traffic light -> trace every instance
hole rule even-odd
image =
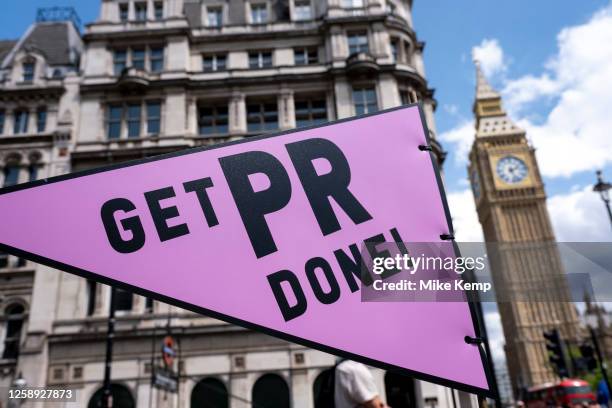
[[[570,376],[569,375],[568,369],[565,361],[561,339],[558,330],[554,329],[542,333],[546,341],[546,347],[549,352],[549,360],[558,376],[561,378]]]
[[[585,363],[586,368],[590,371],[596,370],[597,366],[597,360],[595,357],[595,351],[592,345],[587,343],[583,343],[583,344],[579,346],[580,352]]]

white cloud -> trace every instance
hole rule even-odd
[[[586,186],[578,190],[565,194],[552,196],[548,200],[548,207],[556,235],[557,240],[561,242],[575,242],[580,241],[603,242],[610,241],[612,234],[610,230],[610,225],[605,208],[601,199],[597,193],[593,192],[591,186]]]
[[[438,137],[441,142],[444,143],[453,145],[453,155],[455,163],[456,164],[464,167],[467,162],[468,154],[471,148],[475,135],[475,131],[474,122],[470,120],[463,120],[455,127],[445,132],[441,133]]]
[[[612,46],[612,4],[594,15],[587,23],[563,29],[557,37],[558,52],[546,65],[546,70],[540,76],[528,75],[507,82],[502,92],[507,108],[527,132],[536,148],[542,175],[550,177],[568,177],[576,173],[602,167],[612,162],[612,137],[608,134],[612,128],[612,115],[608,112],[612,102]],[[537,124],[525,116],[546,99],[554,98],[555,104],[542,122]]]
[[[472,55],[474,59],[479,61],[484,74],[488,77],[492,77],[497,74],[503,72],[506,68],[503,50],[497,39],[484,39],[479,45],[472,48]]]
[[[501,321],[501,317],[496,307],[495,309],[485,311],[484,317],[487,333],[489,340],[489,345],[493,359],[496,364],[505,363],[505,354],[504,347],[505,341]]]
[[[459,242],[484,242],[483,235],[478,219],[473,195],[470,189],[461,191],[448,193],[447,197],[453,223],[456,240]]]

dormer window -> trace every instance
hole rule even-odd
[[[212,7],[207,7],[207,27],[221,27],[223,24],[223,11],[222,7],[218,6]]]
[[[268,12],[266,3],[251,3],[250,8],[251,6],[251,24],[263,24],[268,22]]]
[[[23,82],[33,82],[34,78],[35,68],[35,62],[31,61],[27,62],[23,62]]]
[[[311,5],[309,0],[296,0],[294,4],[294,19],[297,21],[301,21],[308,20],[312,19],[312,12]]]

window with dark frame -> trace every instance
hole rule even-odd
[[[226,54],[213,54],[209,55],[203,55],[203,72],[209,72],[222,71],[226,70]]]
[[[87,280],[87,296],[88,294],[87,303],[87,311],[86,309],[87,316],[93,316],[95,312],[97,292],[97,283],[91,280]]]
[[[163,1],[157,1],[155,2],[154,3],[154,16],[156,21],[158,21],[163,20],[164,16],[164,6]]]
[[[342,0],[342,8],[348,9],[352,9],[363,8],[364,6],[364,0]]]
[[[39,166],[36,164],[31,164],[28,168],[28,181],[33,181],[37,180],[38,176],[38,170]]]
[[[369,47],[367,35],[367,32],[353,32],[348,34],[349,55],[353,55],[359,53],[369,53]]]
[[[140,137],[141,133],[141,121],[142,119],[141,114],[142,110],[141,107],[141,103],[137,104],[129,104],[127,107],[127,122],[128,138],[136,138]]]
[[[154,309],[154,302],[153,298],[147,297],[145,299],[145,313],[153,313]]]
[[[353,88],[353,99],[355,111],[355,115],[360,115],[374,112],[378,111],[377,97],[375,88],[371,87],[366,87],[362,88]]]
[[[119,76],[127,66],[127,50],[115,50],[114,53],[114,72],[116,76]]]
[[[22,134],[28,132],[29,112],[24,109],[19,109],[14,112],[14,119],[13,134]]]
[[[107,107],[106,120],[107,138],[110,140],[116,140],[126,136],[129,138],[138,138],[144,135],[159,135],[161,128],[161,101],[145,101],[147,102],[129,103],[125,105],[121,104],[112,104]]]
[[[295,20],[301,21],[308,20],[312,20],[312,9],[311,4],[309,0],[295,0],[294,5],[294,14]]]
[[[249,68],[253,69],[257,69],[266,68],[272,67],[272,51],[254,51],[249,53]]]
[[[12,186],[18,184],[19,180],[20,167],[15,165],[10,165],[5,167],[3,173],[4,173],[4,177],[3,186],[4,187]]]
[[[4,132],[5,121],[6,115],[4,110],[0,110],[0,134],[1,136]]]
[[[119,139],[121,136],[121,127],[123,112],[123,107],[120,105],[110,105],[107,110],[107,138],[110,140]]]
[[[294,49],[294,61],[295,65],[303,65],[318,64],[318,51],[316,47],[308,47],[306,48],[298,48]]]
[[[145,70],[146,58],[146,49],[144,48],[135,48],[137,49],[132,49],[131,54],[132,59],[131,62],[131,66],[136,69]]]
[[[296,99],[294,103],[295,105],[295,115],[296,127],[302,127],[316,125],[324,123],[328,121],[326,101],[324,97],[319,98],[305,99]]]
[[[207,104],[207,105],[199,107],[198,121],[199,135],[214,135],[227,134],[229,130],[229,123],[228,108],[227,104],[223,105],[211,105]]]
[[[247,128],[248,132],[261,132],[269,130],[273,130],[278,128],[278,110],[276,102],[249,102],[247,105]]]
[[[223,24],[223,8],[219,6],[212,6],[207,8],[207,27],[221,27]]]
[[[147,3],[145,2],[136,2],[135,4],[134,2],[135,17],[136,21],[146,21],[147,19]]]
[[[396,38],[391,38],[390,44],[392,53],[392,55],[394,62],[399,62],[398,57],[399,44],[399,40]]]
[[[6,314],[4,348],[2,355],[2,359],[16,359],[19,355],[19,350],[22,334],[23,325],[25,317],[25,310],[22,304],[14,304],[7,307],[5,314]]]
[[[35,62],[24,62],[23,65],[23,82],[31,82],[34,80],[35,66],[36,66]]]
[[[122,3],[120,4],[119,5],[119,11],[120,21],[123,22],[127,22],[129,18],[129,7],[128,3]]]
[[[268,22],[268,12],[266,3],[250,3],[251,11],[251,24],[262,24]]]
[[[46,107],[39,107],[37,111],[37,132],[42,133],[46,131],[47,115],[47,111]]]
[[[133,308],[133,303],[134,297],[133,293],[119,288],[115,288],[115,307],[117,311],[131,311]]]
[[[2,252],[0,252],[0,268],[7,268],[9,264],[8,259],[9,254]]]
[[[150,66],[151,72],[158,73],[163,71],[164,63],[164,51],[163,47],[155,47],[150,49]]]
[[[157,135],[160,133],[161,117],[161,103],[157,101],[147,102],[147,134],[152,135]]]

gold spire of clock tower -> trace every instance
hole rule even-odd
[[[507,116],[503,108],[501,95],[493,88],[487,80],[482,70],[479,62],[475,60],[476,70],[476,96],[473,107],[473,111],[476,119],[476,126],[479,130],[481,122],[488,124],[494,123],[494,120],[489,121],[484,119],[492,119],[496,118],[502,120],[497,122],[502,126],[496,127],[488,127],[488,131],[500,129],[506,124],[513,125]]]

